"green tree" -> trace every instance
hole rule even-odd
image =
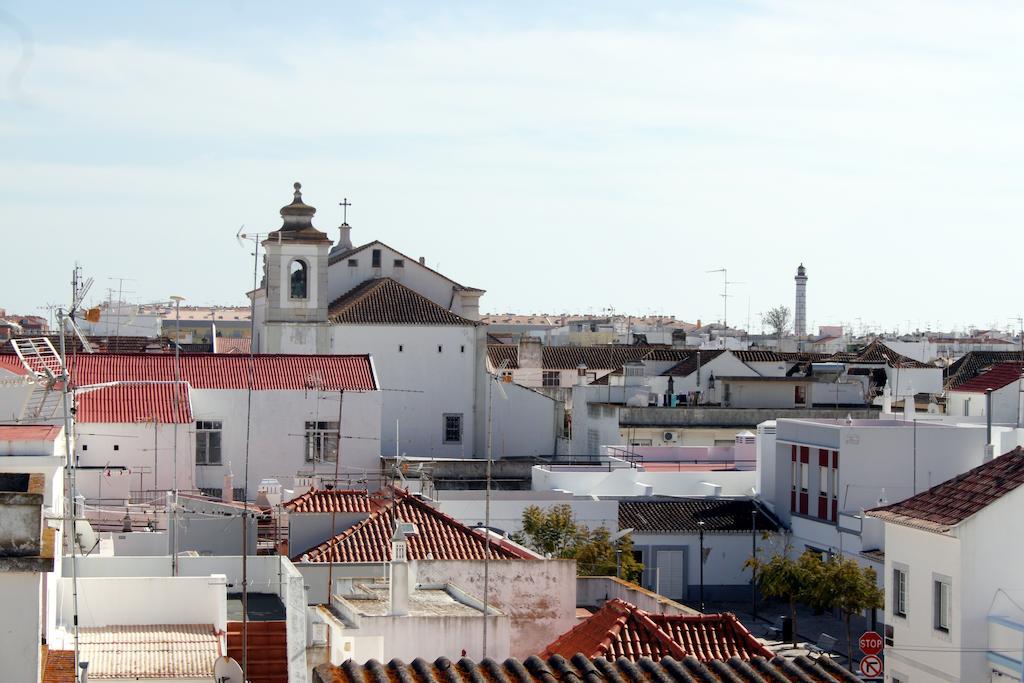
[[[813,553],[807,551],[796,561],[789,556],[790,545],[786,545],[782,552],[773,556],[767,562],[755,556],[750,558],[744,565],[755,571],[757,584],[763,595],[769,598],[783,599],[788,602],[792,624],[792,645],[796,648],[797,616],[797,604],[805,598],[810,587],[816,584],[815,575],[821,560]]]
[[[628,535],[613,541],[611,532],[605,526],[593,530],[576,522],[570,505],[560,504],[544,510],[535,505],[524,509],[522,520],[522,531],[513,536],[514,540],[542,554],[559,558],[576,560],[578,576],[614,576],[618,572],[621,577],[634,583],[640,580],[644,566],[634,559],[632,539]]]
[[[820,609],[838,609],[842,615],[846,633],[848,662],[852,663],[853,648],[852,644],[851,619],[854,614],[859,614],[871,609],[881,609],[884,605],[884,593],[878,588],[876,571],[869,567],[862,567],[854,560],[831,555],[827,561],[822,562],[819,555],[814,555],[817,566],[810,574],[811,580],[805,593],[805,599],[811,606]]]

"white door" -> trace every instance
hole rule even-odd
[[[655,589],[659,594],[672,599],[680,599],[685,597],[685,575],[684,552],[680,550],[658,550],[656,554]]]

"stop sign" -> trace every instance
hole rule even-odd
[[[876,655],[880,654],[883,648],[883,642],[882,638],[877,632],[871,631],[867,631],[859,638],[859,647],[865,655]]]

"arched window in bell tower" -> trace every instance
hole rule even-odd
[[[300,260],[295,260],[291,262],[290,271],[290,299],[304,299],[308,298],[308,269],[306,263]]]

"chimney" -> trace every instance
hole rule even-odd
[[[421,256],[418,260],[419,264],[425,266],[425,257]]]
[[[577,373],[576,386],[583,386],[587,385],[587,366],[581,363],[577,367]]]
[[[995,447],[992,438],[992,400],[993,388],[988,388],[985,392],[986,428],[986,444],[983,458],[983,462],[989,462],[994,458],[995,452]]]
[[[398,521],[398,526],[392,538],[392,560],[390,564],[390,615],[395,616],[406,616],[409,612],[410,589],[409,584],[409,565],[407,561],[407,543],[406,536],[402,528],[402,522]]]
[[[222,500],[225,502],[233,502],[233,473],[232,473],[229,460],[227,472],[223,475]]]
[[[543,345],[540,339],[528,335],[524,335],[520,337],[518,345],[518,365],[520,369],[532,369],[541,370],[543,365]]]

